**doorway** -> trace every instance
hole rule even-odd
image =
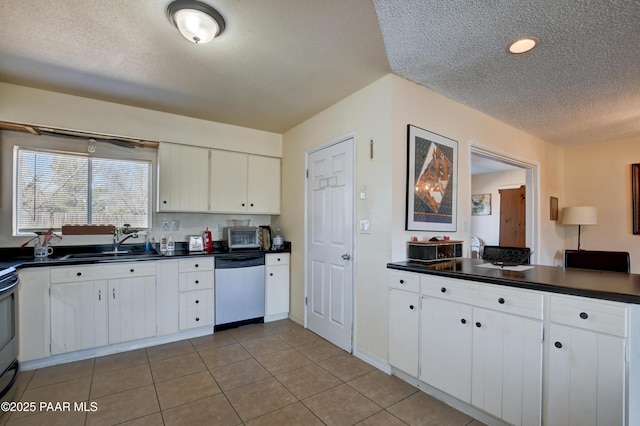
[[[353,313],[353,275],[354,271],[352,258],[354,242],[353,228],[354,216],[354,136],[349,136],[330,143],[320,148],[307,153],[307,162],[305,230],[305,324],[310,330],[348,352],[352,353]]]
[[[472,242],[478,240],[480,245],[513,245],[500,237],[500,228],[501,192],[507,193],[523,191],[520,208],[524,211],[524,216],[520,218],[520,229],[524,234],[516,245],[529,247],[532,253],[531,262],[538,262],[538,237],[537,228],[538,214],[537,210],[538,200],[538,165],[529,161],[518,158],[483,147],[475,145],[470,145],[470,186],[472,195],[491,193],[491,216],[480,216],[470,215],[470,222],[469,231]]]

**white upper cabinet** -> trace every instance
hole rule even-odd
[[[205,148],[166,143],[161,143],[158,149],[158,211],[165,212],[208,212],[208,205],[209,148]]]
[[[281,160],[277,158],[248,155],[248,180],[247,191],[248,213],[261,214],[280,214],[280,208]]]
[[[263,214],[280,214],[280,200],[281,162],[279,158],[168,143],[161,143],[158,149],[158,188],[157,211],[162,212],[201,212]]]
[[[211,175],[210,189],[211,211],[225,213],[280,214],[280,159],[234,152],[217,150],[211,150]]]
[[[224,213],[247,212],[247,170],[248,166],[247,159],[248,154],[226,151],[212,150],[211,155],[211,175],[210,188],[211,210]]]

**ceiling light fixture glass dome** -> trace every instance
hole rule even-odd
[[[168,5],[167,13],[170,20],[187,40],[197,44],[210,42],[214,38],[222,33],[225,28],[225,20],[219,12],[209,5],[193,0],[177,0]]]

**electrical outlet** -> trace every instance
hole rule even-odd
[[[162,230],[165,231],[169,231],[170,229],[170,225],[169,221],[162,221]]]
[[[174,231],[178,231],[179,229],[179,221],[177,220],[172,220],[171,224],[173,232]]]

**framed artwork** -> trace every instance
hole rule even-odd
[[[442,136],[408,124],[407,203],[405,229],[420,231],[445,231],[452,232],[456,231],[457,215],[457,142]]]
[[[471,212],[472,216],[491,215],[491,194],[478,194],[471,196]]]
[[[555,221],[559,220],[558,219],[558,198],[556,197],[551,196],[550,199],[550,220]]]
[[[632,164],[632,209],[633,227],[633,234],[640,235],[640,163],[635,163],[637,164]]]

